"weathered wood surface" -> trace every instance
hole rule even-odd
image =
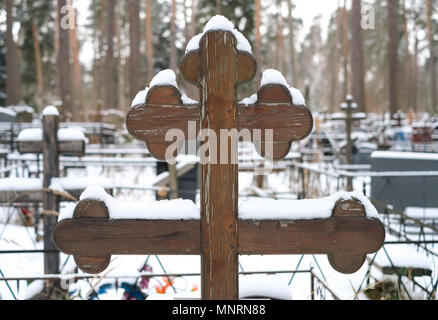
[[[201,179],[202,183],[200,192],[201,196],[201,270],[202,276],[201,280],[202,296],[206,300],[237,300],[239,295],[238,290],[238,224],[237,220],[238,212],[238,166],[235,160],[233,164],[230,151],[228,151],[227,164],[212,164],[213,154],[210,161],[203,161],[206,155],[201,155]],[[235,37],[230,37],[230,32],[209,32],[201,39],[200,44],[201,49],[199,57],[200,61],[201,88],[200,93],[202,105],[201,116],[201,130],[207,129],[219,133],[222,129],[229,130],[237,128],[236,86],[238,71],[238,66]],[[227,150],[238,150],[238,140],[233,140],[229,145],[227,140]],[[216,140],[218,154],[222,149],[220,136],[207,138]]]
[[[20,191],[0,191],[0,203],[34,203],[43,202],[43,193],[46,191],[40,190],[24,190]],[[65,189],[66,194],[65,196],[59,195],[59,200],[70,201],[74,200],[71,197],[78,199],[84,190],[85,189]],[[106,190],[109,193],[113,192],[109,189]],[[71,196],[72,197],[67,196],[67,194]]]
[[[383,228],[379,220],[374,219],[351,217],[334,217],[327,219],[280,221],[249,221],[239,220],[239,254],[244,255],[321,254],[340,254],[347,252],[360,255],[376,252],[384,242]],[[131,255],[152,254],[179,255],[200,255],[200,220],[194,220],[185,221],[175,220],[103,220],[88,218],[83,219],[72,219],[63,221],[58,225],[54,237],[55,242],[60,250],[66,254],[81,255],[87,254],[92,255],[114,254],[119,255],[127,254]]]
[[[80,157],[85,155],[85,141],[58,141],[58,153],[63,155],[74,156],[78,156]],[[19,153],[24,154],[42,154],[42,142],[34,141],[36,142],[26,142],[22,141],[18,143],[18,149]]]
[[[58,224],[54,234],[54,241],[61,252],[79,257],[88,256],[88,258],[75,259],[79,267],[90,273],[99,273],[108,266],[110,255],[136,254],[201,255],[200,232],[201,221],[195,220],[184,221],[172,220],[108,220],[108,211],[102,202],[91,200],[80,201],[75,211],[74,219],[65,220]],[[365,255],[378,251],[384,243],[385,237],[384,227],[379,219],[364,217],[364,207],[357,201],[341,201],[334,207],[332,218],[324,219],[281,221],[247,221],[239,220],[238,253],[242,255],[303,254],[327,254],[334,257],[332,265],[337,271],[351,273],[356,271],[363,265],[359,263]],[[358,259],[348,259],[354,256]],[[347,251],[350,255],[344,256]]]
[[[194,121],[199,131],[200,117],[200,109],[199,105],[183,105],[180,92],[174,86],[155,86],[149,90],[145,104],[133,107],[128,114],[126,123],[128,131],[131,135],[140,140],[146,142],[148,149],[154,157],[160,160],[165,160],[165,152],[168,146],[174,142],[166,142],[166,134],[169,130],[174,129],[182,130],[187,138],[189,137],[188,126],[188,121]]]
[[[43,138],[42,142],[43,164],[43,189],[49,188],[52,179],[59,176],[58,130],[59,128],[59,116],[43,116]],[[47,214],[43,216],[44,222],[44,249],[49,251],[57,249],[56,248],[52,240],[53,233],[57,222],[57,217],[51,214]],[[44,269],[46,274],[55,274],[59,273],[59,266],[60,260],[59,253],[45,253],[44,258]],[[43,210],[49,212],[59,212],[59,203],[58,198],[55,194],[45,192],[43,195]]]
[[[238,254],[292,254],[315,253],[328,254],[334,268],[347,273],[358,270],[366,254],[374,252],[383,245],[385,234],[381,221],[365,217],[365,208],[356,201],[338,202],[333,212],[333,216],[327,219],[286,221],[238,221],[238,161],[231,161],[230,157],[237,148],[237,139],[231,139],[232,143],[228,145],[228,164],[216,164],[207,160],[210,154],[201,154],[201,221],[181,221],[111,220],[107,218],[107,209],[98,208],[104,203],[79,202],[74,218],[60,223],[55,233],[56,245],[63,251],[75,255],[79,268],[91,273],[103,271],[108,265],[110,254],[201,254],[202,299],[238,299]],[[294,106],[288,88],[278,85],[269,85],[260,89],[257,103],[251,107],[237,104],[236,85],[250,80],[255,75],[256,63],[250,54],[236,51],[236,37],[231,32],[211,31],[202,36],[199,50],[189,52],[182,60],[180,68],[185,78],[200,87],[200,105],[183,106],[179,91],[169,85],[150,88],[145,104],[134,106],[127,116],[128,131],[137,138],[146,142],[153,155],[159,159],[164,159],[167,146],[172,142],[165,143],[165,136],[168,129],[181,129],[189,140],[197,139],[187,135],[189,121],[196,122],[196,136],[202,129],[212,129],[216,134],[216,144],[220,150],[221,140],[218,134],[221,130],[240,129],[274,129],[273,154],[263,154],[263,142],[258,149],[261,154],[278,160],[286,156],[293,141],[298,141],[310,134],[313,124],[312,114],[303,106]]]

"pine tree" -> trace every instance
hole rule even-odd
[[[13,105],[19,103],[21,99],[20,83],[19,64],[19,57],[16,43],[15,42],[12,29],[13,28],[14,18],[13,13],[15,5],[13,0],[5,0],[6,6],[6,21],[7,25],[6,32],[6,72],[7,76],[6,81],[6,89],[7,99],[6,103],[9,105]]]
[[[365,88],[364,79],[364,65],[363,46],[361,22],[361,0],[353,0],[352,10],[350,18],[351,44],[351,85],[352,89],[351,91],[355,101],[358,105],[359,111],[366,112]]]
[[[6,104],[6,97],[7,99],[6,90],[6,44],[5,40],[6,36],[5,32],[3,31],[5,28],[5,23],[4,21],[0,21],[0,106],[2,106]],[[4,10],[4,6],[3,1],[0,1],[0,11]]]

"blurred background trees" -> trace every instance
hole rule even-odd
[[[437,85],[438,0],[331,0],[335,5],[328,22],[317,16],[306,27],[296,9],[303,5],[302,0],[141,0],[90,0],[86,1],[70,0],[0,0],[0,105],[24,103],[40,109],[47,104],[60,101],[68,118],[85,120],[87,111],[101,109],[127,110],[135,93],[146,86],[154,74],[163,69],[177,66],[191,37],[201,32],[208,19],[219,12],[229,18],[251,43],[259,65],[258,81],[265,68],[279,68],[290,82],[307,96],[309,107],[315,111],[337,111],[346,94],[352,94],[362,111],[380,113],[413,110],[437,113]],[[242,98],[253,93],[259,85],[254,82],[243,87],[240,93]],[[68,19],[69,25],[78,25],[69,29],[60,28],[60,21],[73,12]],[[196,90],[182,82],[180,86],[196,99]],[[374,28],[365,20],[371,16]]]

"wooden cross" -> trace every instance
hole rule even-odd
[[[18,141],[18,151],[23,154],[43,154],[43,189],[48,189],[51,184],[52,178],[59,177],[59,157],[61,154],[68,155],[82,156],[85,152],[85,141],[58,141],[59,121],[59,114],[56,112],[45,115],[43,112],[42,131],[42,141]],[[56,216],[52,214],[45,214],[43,219],[44,225],[44,249],[48,251],[54,251],[56,248],[52,240],[53,234],[57,220]],[[59,253],[53,252],[44,253],[44,269],[46,274],[55,274],[59,273]],[[53,193],[43,192],[42,195],[43,208],[44,212],[59,212],[59,197]],[[47,107],[53,109],[56,107]]]
[[[107,206],[99,200],[84,200],[78,203],[72,219],[65,220],[58,224],[54,237],[57,247],[66,254],[74,255],[76,263],[85,272],[98,273],[108,268],[111,254],[156,254],[201,255],[201,275],[202,298],[222,300],[238,299],[238,255],[301,254],[328,254],[332,266],[339,271],[349,273],[357,271],[364,262],[367,254],[377,251],[384,243],[384,228],[379,220],[365,217],[365,208],[358,200],[341,201],[336,204],[331,218],[315,220],[271,221],[246,221],[238,219],[238,164],[216,164],[206,161],[207,155],[201,155],[201,220],[182,221],[168,220],[110,220]],[[196,121],[198,130],[210,129],[218,133],[222,129],[273,129],[274,135],[272,159],[280,159],[288,154],[292,142],[302,140],[311,133],[313,120],[307,107],[294,105],[288,88],[281,85],[270,85],[260,88],[256,105],[246,106],[237,104],[237,86],[252,79],[256,71],[256,62],[250,54],[236,50],[237,39],[230,31],[209,31],[201,38],[199,50],[189,52],[182,60],[180,68],[185,78],[191,82],[199,85],[201,101],[198,105],[184,105],[179,90],[171,86],[158,86],[150,88],[145,103],[134,107],[127,116],[127,126],[130,133],[137,138],[146,142],[149,150],[156,159],[164,160],[166,149],[170,143],[165,143],[165,135],[168,130],[177,128],[188,134],[188,121]],[[229,148],[237,151],[238,141],[234,140]],[[223,142],[217,136],[218,151]],[[228,161],[232,157],[228,151]]]

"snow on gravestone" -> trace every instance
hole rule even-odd
[[[58,150],[59,154],[64,155],[79,156],[83,156],[85,152],[85,144],[89,142],[81,129],[72,127],[73,128],[62,128],[57,130]],[[21,131],[17,138],[18,146],[18,151],[23,154],[38,154],[42,153],[43,129],[41,128],[32,128],[30,129],[26,129]],[[44,109],[42,114],[44,118],[49,117],[59,118],[59,113],[55,106],[49,106]]]
[[[122,211],[117,217],[130,215],[126,205],[116,205],[117,201],[107,197],[101,190],[84,198],[75,206],[72,218],[60,221],[53,238],[61,251],[74,255],[79,267],[86,272],[98,273],[107,268],[112,254],[177,254],[202,255],[201,281],[202,299],[238,299],[238,255],[265,254],[328,254],[331,264],[336,270],[347,273],[355,272],[362,266],[367,254],[377,251],[383,244],[385,234],[381,221],[373,215],[367,216],[368,203],[362,203],[362,197],[354,194],[320,202],[333,207],[317,208],[324,212],[324,218],[307,220],[287,216],[280,220],[266,220],[267,212],[250,220],[238,219],[238,164],[232,162],[230,153],[227,164],[217,164],[208,161],[210,157],[201,153],[200,213],[194,204],[177,205],[173,202],[162,203],[136,204],[143,215],[135,215],[135,219],[113,219],[115,207]],[[269,81],[260,88],[255,103],[251,105],[237,104],[237,86],[252,79],[256,71],[256,63],[242,38],[234,32],[234,26],[225,17],[215,16],[207,25],[202,36],[196,37],[189,45],[189,49],[179,65],[185,79],[200,86],[201,101],[196,104],[184,104],[171,71],[166,71],[155,80],[150,88],[136,99],[127,117],[127,128],[134,137],[145,142],[154,157],[163,161],[170,143],[165,138],[169,129],[178,129],[185,134],[186,139],[208,143],[213,139],[219,151],[223,142],[218,138],[201,139],[200,131],[207,128],[215,131],[236,129],[261,130],[273,130],[273,140],[265,143],[263,134],[259,141],[252,135],[252,142],[259,146],[258,151],[267,158],[281,159],[288,154],[292,142],[302,140],[311,133],[313,124],[312,115],[303,103],[304,99],[293,100],[298,94],[286,84]],[[158,218],[147,213],[160,211],[160,206],[167,206],[172,213],[167,212]],[[196,125],[196,134],[188,135],[190,123]],[[233,140],[231,148],[237,151],[237,140]],[[265,78],[276,73],[269,71]],[[267,147],[272,147],[271,151],[263,152]]]

